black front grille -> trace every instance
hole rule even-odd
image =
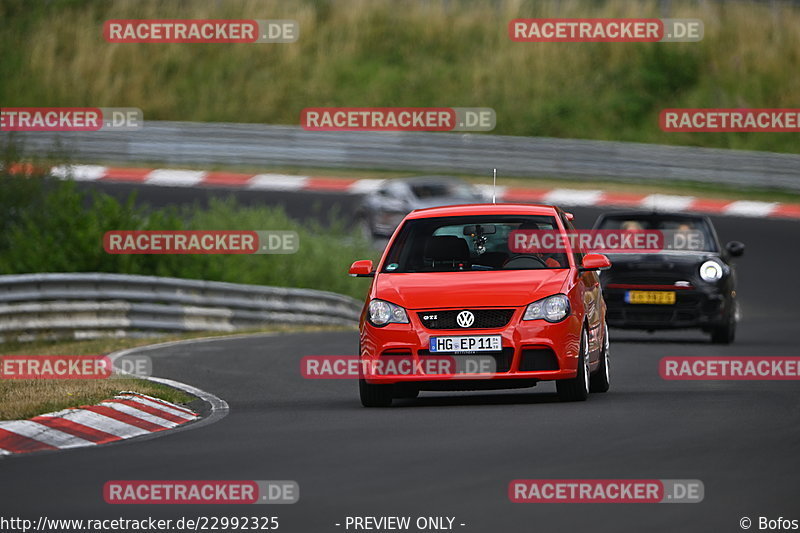
[[[457,330],[466,329],[493,329],[505,327],[509,322],[514,313],[514,309],[468,309],[474,316],[474,322],[468,327],[460,327],[457,322],[457,315],[465,310],[438,310],[418,312],[417,316],[425,328],[438,330],[445,329],[453,329]]]
[[[542,348],[524,348],[521,353],[521,358],[519,366],[519,371],[543,371],[558,370],[559,366],[557,358],[554,352],[549,348],[544,347]]]
[[[614,273],[607,276],[604,273],[603,284],[623,284],[646,285],[673,285],[679,281],[690,281],[689,275],[685,273],[674,272],[666,273],[656,272],[654,273],[641,274],[635,273]]]
[[[501,352],[478,352],[469,355],[474,356],[484,356],[493,357],[495,364],[495,373],[509,372],[513,358],[514,352],[513,347],[504,347]],[[435,353],[433,354],[427,349],[418,350],[418,354],[421,359],[427,357],[452,357],[456,358],[462,356],[461,354],[441,353]]]
[[[411,357],[412,353],[410,349],[390,349],[382,352],[380,356],[391,356],[395,357],[402,356],[406,356]]]

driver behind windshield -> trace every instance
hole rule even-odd
[[[515,254],[509,250],[509,240],[512,230],[557,230],[555,219],[551,217],[494,216],[490,217],[453,217],[407,221],[390,248],[383,272],[430,272],[478,270],[522,270],[567,268],[568,264],[565,253],[548,253],[541,251]]]

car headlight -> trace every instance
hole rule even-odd
[[[702,279],[707,282],[714,282],[722,278],[723,272],[723,267],[719,262],[712,260],[706,260],[700,267],[699,273]]]
[[[549,322],[558,322],[566,318],[570,313],[570,305],[568,297],[563,294],[558,294],[537,301],[528,305],[522,319],[529,320],[543,319]]]
[[[408,323],[409,321],[405,310],[401,307],[385,301],[377,299],[370,300],[368,310],[369,322],[374,325],[380,327],[390,323]]]

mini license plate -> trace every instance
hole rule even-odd
[[[676,295],[675,291],[640,291],[632,290],[626,292],[625,299],[626,302],[632,304],[651,304],[672,305],[676,303]]]

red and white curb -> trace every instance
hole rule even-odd
[[[198,419],[199,415],[191,410],[169,402],[134,392],[122,392],[113,398],[94,405],[68,409],[38,416],[31,419],[0,422],[0,455],[17,454],[97,445],[168,430]]]
[[[377,179],[355,179],[331,177],[274,174],[276,173],[254,174],[208,171],[110,167],[93,165],[54,166],[49,172],[55,177],[85,181],[132,183],[177,187],[224,187],[252,190],[336,192],[351,194],[362,194],[375,190],[385,180]],[[555,204],[561,206],[627,207],[659,211],[699,212],[727,216],[800,219],[800,204],[743,200],[737,201],[689,196],[631,193],[609,191],[562,188],[546,189],[511,187],[497,187],[497,199],[502,202]],[[487,198],[491,197],[492,189],[490,185],[478,186]],[[26,168],[20,168],[19,172],[25,172]]]

